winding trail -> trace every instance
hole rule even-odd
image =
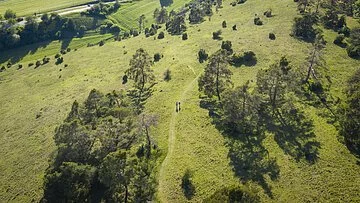
[[[160,203],[161,202],[168,202],[167,199],[164,189],[166,186],[166,181],[165,177],[166,169],[168,166],[169,161],[171,158],[173,154],[174,149],[176,140],[176,120],[177,114],[175,110],[172,110],[172,114],[169,125],[169,130],[168,147],[168,151],[166,156],[164,160],[161,165],[159,175],[159,187],[158,185],[159,193],[158,191]],[[182,93],[179,101],[183,104],[183,100],[184,100],[186,95],[193,87],[196,83],[198,78],[199,78],[200,74],[199,74],[190,82]]]

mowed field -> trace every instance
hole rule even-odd
[[[3,15],[7,9],[10,9],[16,12],[17,15],[20,16],[31,15],[35,13],[42,13],[64,8],[71,7],[83,4],[93,1],[89,0],[56,0],[58,1],[52,0],[0,0],[0,13]]]
[[[83,47],[79,38],[66,43],[73,50],[64,56],[64,64],[55,65],[54,55],[61,49],[62,42],[55,42],[29,47],[23,51],[19,49],[0,54],[1,63],[10,58],[24,65],[23,69],[17,70],[17,65],[0,74],[0,202],[20,202],[39,201],[42,196],[42,179],[44,171],[47,167],[49,158],[56,148],[53,142],[54,129],[63,121],[69,111],[74,100],[81,102],[86,98],[91,89],[96,88],[105,93],[110,91],[129,88],[129,84],[123,85],[121,80],[132,56],[138,48],[144,48],[151,56],[158,52],[165,56],[153,66],[158,84],[154,88],[154,93],[146,105],[146,111],[158,114],[160,118],[159,125],[151,132],[162,152],[162,158],[157,167],[159,184],[156,200],[160,202],[201,202],[221,188],[234,185],[242,185],[241,177],[235,175],[228,155],[229,151],[224,136],[214,127],[206,109],[201,108],[197,83],[197,78],[207,64],[200,64],[197,59],[197,53],[201,47],[211,54],[220,48],[221,41],[212,40],[212,32],[220,29],[224,40],[232,41],[234,51],[240,53],[251,50],[256,53],[258,60],[254,67],[230,67],[234,74],[232,78],[235,85],[242,85],[249,79],[251,86],[255,84],[257,71],[267,67],[284,55],[298,68],[302,68],[311,45],[297,40],[289,36],[294,18],[297,14],[296,5],[292,0],[248,0],[245,4],[231,7],[228,2],[224,2],[224,7],[200,25],[188,25],[189,40],[182,41],[180,36],[171,36],[165,33],[165,38],[161,40],[141,36],[117,42],[109,41],[103,46]],[[259,192],[262,202],[360,202],[360,177],[358,161],[337,138],[338,130],[320,115],[324,110],[306,106],[306,116],[314,120],[316,139],[320,144],[318,161],[313,166],[304,161],[297,162],[293,157],[285,153],[274,139],[274,135],[269,133],[263,144],[269,152],[270,157],[275,158],[280,171],[280,177],[273,181],[264,173],[265,180],[273,196],[264,193],[264,187],[255,182],[248,182],[249,186]],[[359,61],[351,59],[346,55],[346,50],[332,44],[337,33],[326,29],[325,36],[328,43],[324,55],[332,80],[331,93],[341,98],[346,79],[360,66]],[[181,178],[187,168],[194,172],[193,181],[197,191],[191,200],[186,199],[181,188]],[[275,16],[271,18],[262,17],[264,26],[254,26],[253,19],[255,14],[261,14],[271,7]],[[36,69],[27,67],[28,62],[33,62],[45,56],[51,57],[51,62]],[[171,70],[172,79],[168,82],[163,81],[163,74],[167,68]],[[175,101],[181,101],[182,109],[180,113],[175,113]],[[274,42],[268,39],[269,32],[274,32],[277,38]],[[221,28],[222,20],[227,20],[228,28]],[[235,23],[239,31],[230,29]],[[359,26],[358,22],[352,21],[352,26]],[[149,16],[156,6],[147,11]],[[139,12],[130,15],[137,16],[143,14]],[[89,39],[91,43],[101,39]]]

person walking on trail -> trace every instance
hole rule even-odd
[[[179,100],[178,104],[179,108],[178,106],[179,112],[181,109],[180,102]]]
[[[178,112],[178,102],[176,102],[176,112]]]

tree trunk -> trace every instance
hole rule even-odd
[[[128,187],[129,186],[125,185],[125,194],[124,203],[127,203],[128,201]]]
[[[310,77],[312,70],[313,72],[313,67],[315,59],[316,49],[314,49],[313,52],[310,62],[310,64],[308,68],[307,75],[305,81],[307,84]]]
[[[150,158],[151,152],[151,141],[149,133],[148,127],[145,127],[146,136],[147,136],[148,147],[147,158]]]
[[[219,102],[221,100],[219,88],[219,61],[217,64],[216,80],[216,89],[217,95]]]

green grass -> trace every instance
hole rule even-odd
[[[115,13],[107,17],[117,23],[120,27],[126,30],[131,30],[129,29],[134,28],[138,29],[138,19],[141,15],[145,15],[146,19],[146,24],[145,22],[146,27],[150,26],[154,21],[153,17],[153,13],[156,8],[161,8],[161,5],[159,0],[153,1],[155,0],[143,0],[139,1],[134,1],[131,3],[122,4],[119,10]],[[169,13],[173,8],[175,10],[181,7],[186,3],[190,1],[188,0],[173,0],[173,2],[167,9]]]
[[[87,2],[91,2],[91,0],[56,0],[58,1],[50,0],[1,0],[0,3],[0,14],[4,14],[7,9],[10,9],[16,12],[17,16],[20,16],[31,15],[35,13],[41,13],[48,12],[64,8],[71,7],[87,3]]]
[[[96,88],[104,92],[129,88],[128,84],[122,86],[121,79],[132,55],[139,48],[144,48],[151,56],[159,51],[165,57],[153,65],[158,84],[154,88],[154,93],[146,105],[146,111],[158,114],[160,119],[159,124],[151,133],[163,153],[162,160],[169,153],[164,164],[160,160],[157,167],[160,183],[156,197],[159,202],[199,202],[223,187],[242,183],[232,170],[224,137],[213,125],[207,111],[199,107],[199,96],[196,78],[206,65],[197,62],[197,52],[202,47],[210,54],[220,48],[221,41],[211,40],[212,32],[221,28],[223,39],[232,41],[234,52],[241,52],[251,50],[257,54],[258,62],[254,67],[230,67],[234,74],[232,78],[237,86],[249,80],[254,84],[257,71],[268,66],[285,54],[297,68],[304,68],[303,63],[310,46],[289,36],[294,16],[296,15],[296,4],[291,0],[248,0],[245,4],[232,7],[224,1],[224,8],[200,25],[188,25],[189,40],[182,41],[180,36],[172,36],[165,34],[164,40],[156,40],[142,36],[117,42],[108,42],[102,47],[97,46],[82,48],[87,39],[91,42],[107,36],[98,36],[93,38],[75,39],[69,44],[71,48],[79,47],[78,51],[72,51],[64,56],[64,64],[69,64],[67,68],[54,64],[53,55],[58,52],[61,46],[61,42],[53,42],[31,54],[20,49],[0,54],[2,61],[10,56],[20,58],[25,67],[18,71],[15,66],[0,74],[0,133],[0,202],[21,202],[38,201],[42,195],[42,176],[48,165],[47,161],[54,150],[53,135],[55,127],[60,124],[69,111],[74,100],[84,101],[91,89]],[[337,139],[337,129],[318,114],[325,110],[307,106],[306,115],[314,120],[316,139],[320,144],[319,159],[316,164],[310,165],[305,162],[297,162],[283,151],[274,140],[274,135],[269,133],[263,144],[269,151],[271,157],[275,158],[280,169],[280,177],[275,182],[266,177],[266,182],[271,188],[273,199],[266,195],[261,187],[254,182],[250,182],[250,186],[259,192],[263,202],[360,202],[360,176],[356,158]],[[328,43],[324,53],[332,80],[331,93],[343,99],[344,82],[359,66],[359,62],[348,57],[345,50],[331,43],[337,34],[329,30],[324,31]],[[190,200],[186,199],[180,187],[182,176],[187,168],[194,172],[193,182],[196,188],[196,195]],[[253,21],[255,12],[260,14],[271,7],[275,16],[269,19],[262,17],[264,26],[254,26]],[[40,59],[45,55],[52,57],[50,63],[36,69],[27,67],[28,62]],[[169,68],[172,73],[172,79],[168,82],[163,81],[163,72]],[[175,113],[175,101],[181,101],[182,109],[180,113]],[[274,32],[277,38],[274,42],[268,39],[269,32]],[[221,25],[223,20],[227,20],[228,28],[222,30]],[[231,31],[232,24],[237,24],[238,31]],[[128,16],[139,16],[142,12],[136,12]],[[36,119],[36,114],[41,114],[40,118]],[[30,46],[23,50],[32,50]]]

